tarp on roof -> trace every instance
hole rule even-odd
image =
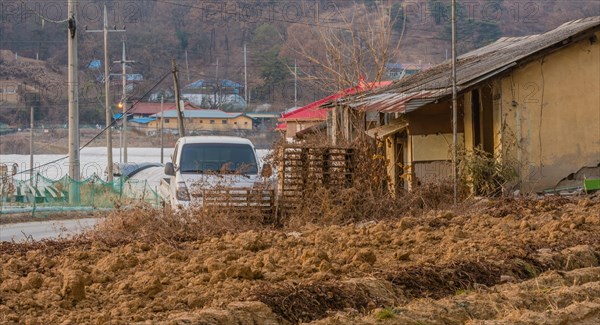
[[[122,118],[123,114],[124,113],[115,113],[114,115],[113,113],[113,118],[117,120]],[[128,113],[127,115],[128,117],[132,116],[132,114]]]
[[[131,119],[130,122],[142,124],[147,124],[151,122],[156,120],[156,117],[145,117],[143,118],[139,118]]]
[[[93,60],[88,64],[87,68],[90,69],[100,69],[102,66],[102,61],[98,60]]]

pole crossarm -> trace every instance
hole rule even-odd
[[[113,181],[113,174],[112,131],[110,127],[112,124],[112,116],[110,106],[110,77],[109,64],[108,41],[108,34],[112,32],[125,32],[125,29],[117,29],[116,26],[109,30],[107,8],[105,4],[104,8],[103,23],[103,29],[99,30],[89,30],[85,26],[85,31],[91,33],[103,33],[104,37],[104,66],[105,70],[104,74],[105,96],[105,113],[107,132],[106,136],[107,146],[107,181]]]

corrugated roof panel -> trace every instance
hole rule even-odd
[[[570,39],[583,33],[600,29],[600,16],[596,16],[577,20],[566,23],[555,29],[542,34],[519,37],[504,37],[489,45],[459,56],[457,64],[457,80],[459,91],[509,69],[519,62],[535,54],[554,47],[558,48],[570,43]],[[352,107],[362,107],[366,105],[372,106],[368,110],[396,112],[401,112],[406,109],[406,96],[413,93],[423,91],[434,91],[445,90],[452,87],[451,70],[451,62],[447,61],[429,69],[395,82],[390,86],[372,91],[359,97],[355,96],[348,98],[346,102],[353,102]],[[387,93],[399,96],[399,100],[393,100],[388,96],[381,96]],[[395,105],[395,107],[385,107],[385,105]]]
[[[408,122],[402,119],[392,120],[389,124],[384,125],[365,131],[365,132],[369,137],[381,139],[391,134],[396,133],[408,127]]]

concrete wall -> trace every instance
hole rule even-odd
[[[497,82],[494,90],[500,98],[496,108],[494,128],[498,128],[498,136],[502,138],[502,143],[505,148],[512,143],[520,147],[512,152],[511,156],[521,162],[521,190],[526,191],[538,191],[555,186],[561,179],[585,166],[595,166],[600,164],[600,31],[595,42],[585,39],[518,68]]]

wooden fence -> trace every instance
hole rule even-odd
[[[353,149],[341,147],[315,147],[287,146],[282,148],[279,154],[278,169],[278,184],[279,206],[283,213],[286,209],[294,208],[305,196],[306,191],[310,191],[317,187],[333,187],[346,188],[352,186],[354,169],[354,154]]]

